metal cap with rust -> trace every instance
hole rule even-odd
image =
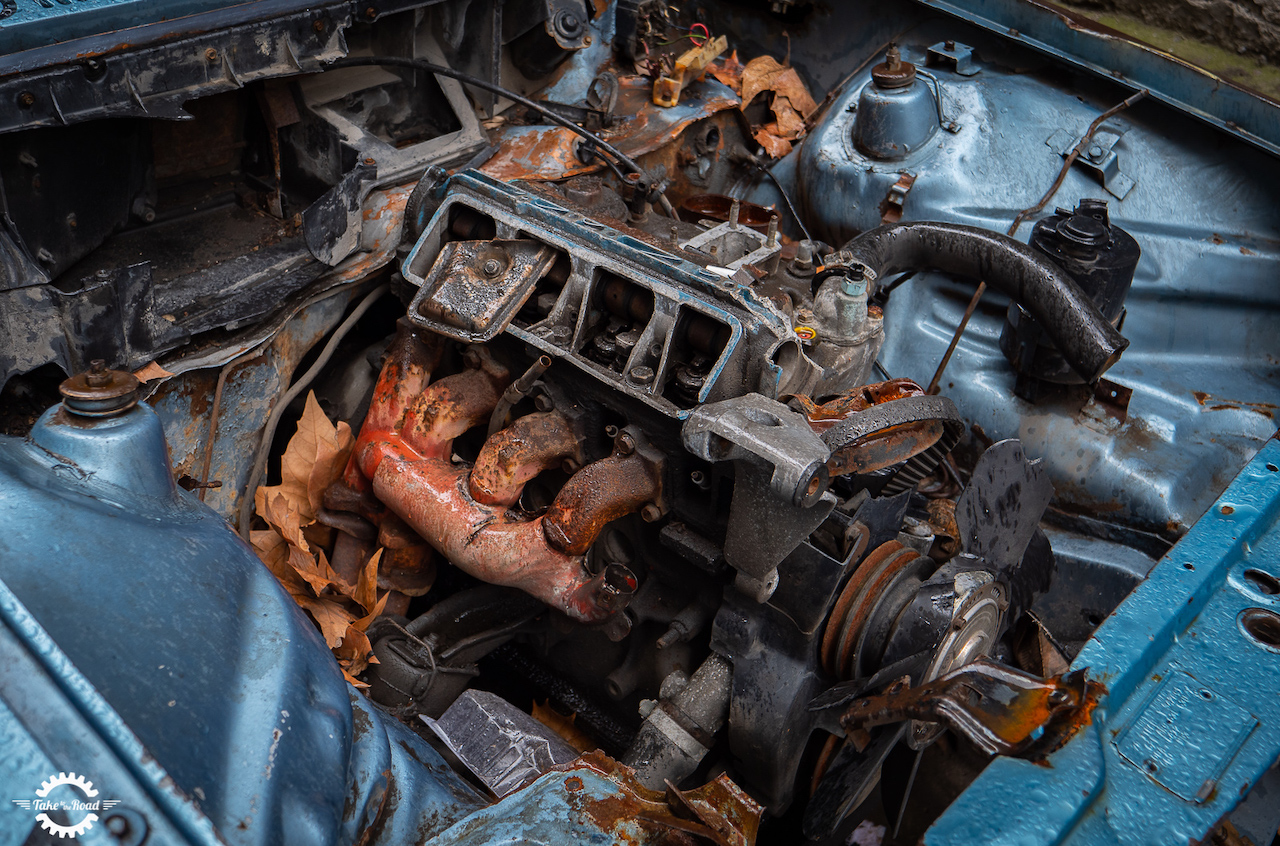
[[[877,87],[884,89],[892,89],[910,86],[916,80],[916,68],[914,64],[901,60],[901,54],[896,45],[892,45],[888,48],[885,61],[872,69],[871,76]]]
[[[107,369],[103,360],[93,360],[88,370],[70,377],[60,384],[59,390],[63,398],[63,406],[68,412],[85,417],[104,417],[120,414],[135,406],[139,400],[140,382],[131,372]]]

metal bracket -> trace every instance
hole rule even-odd
[[[1097,131],[1087,147],[1075,162],[1092,173],[1100,180],[1106,190],[1118,199],[1124,199],[1136,184],[1136,180],[1121,171],[1119,157],[1113,147],[1123,136],[1125,131],[1104,125]],[[1066,130],[1060,128],[1046,141],[1047,145],[1056,150],[1065,158],[1080,142],[1083,136],[1074,136]]]
[[[973,47],[950,40],[937,43],[927,48],[926,64],[930,66],[951,65],[956,73],[963,76],[971,76],[980,72],[980,68],[973,63]]]

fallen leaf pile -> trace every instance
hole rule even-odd
[[[334,427],[319,406],[313,393],[309,393],[303,415],[281,461],[281,485],[259,487],[255,494],[255,510],[270,528],[251,532],[251,543],[262,561],[315,622],[350,682],[358,687],[368,687],[354,677],[376,661],[364,630],[383,611],[387,597],[377,598],[377,572],[382,550],[376,550],[360,570],[355,585],[345,581],[331,568],[323,549],[329,544],[331,529],[315,521],[325,489],[342,475],[354,444],[354,434],[344,421]]]
[[[807,131],[806,120],[817,110],[817,106],[796,70],[788,65],[783,65],[770,56],[760,56],[742,66],[735,51],[729,58],[714,64],[710,71],[715,78],[735,91],[741,97],[741,108],[745,111],[756,97],[767,92],[771,92],[770,110],[775,120],[754,128],[753,136],[771,158],[782,158],[790,152],[794,142],[800,140]]]

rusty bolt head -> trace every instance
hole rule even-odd
[[[320,33],[324,32],[326,28],[326,24],[324,19],[318,19],[313,22],[312,28],[316,33]]]
[[[534,399],[534,404],[537,411],[542,412],[547,412],[551,411],[556,407],[551,397],[545,394],[539,394]]]
[[[35,98],[34,94],[28,91],[19,93],[18,100],[19,105],[23,108],[31,108],[35,103]]]
[[[376,18],[377,14],[377,9],[372,6],[368,6],[365,10],[365,14],[367,18],[372,19]]]
[[[914,83],[916,76],[916,67],[912,63],[901,60],[900,52],[896,45],[892,45],[887,51],[885,61],[875,66],[872,71],[872,79],[876,86],[882,89],[890,89],[906,87]]]
[[[85,375],[85,381],[91,387],[102,387],[110,383],[111,377],[105,365],[105,360],[99,359],[91,360],[89,371]]]
[[[214,47],[208,47],[204,52],[205,59],[210,64],[214,64],[218,62],[219,58],[219,53]]]
[[[662,515],[661,509],[653,503],[649,503],[644,506],[641,511],[641,516],[644,521],[652,523],[660,519]]]
[[[630,433],[624,432],[617,437],[616,443],[616,447],[618,454],[625,456],[633,453],[636,445],[633,437]]]
[[[481,270],[484,275],[491,278],[498,276],[502,271],[502,264],[496,259],[491,258],[483,262]]]

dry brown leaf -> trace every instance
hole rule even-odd
[[[332,649],[340,645],[349,627],[356,619],[354,614],[343,605],[331,599],[297,596],[297,601],[309,613],[319,626],[327,645]]]
[[[344,668],[342,670],[345,679],[354,687],[358,689],[367,689],[370,685],[357,679]]]
[[[274,574],[277,570],[278,566],[286,561],[288,556],[288,547],[283,537],[273,527],[265,530],[251,530],[250,535],[250,542],[258,556]]]
[[[359,573],[357,583],[349,595],[367,612],[371,611],[378,605],[377,594],[377,573],[383,548],[379,548],[369,559]]]
[[[788,67],[772,79],[771,87],[775,94],[775,114],[777,114],[776,102],[780,99],[785,99],[795,110],[799,112],[802,118],[807,119],[817,108],[817,104],[813,99],[804,83],[794,68]]]
[[[741,87],[742,108],[745,109],[759,94],[772,89],[774,79],[786,69],[770,56],[760,56],[747,63],[742,72]]]
[[[264,495],[268,504],[278,495],[283,496],[298,511],[300,526],[307,526],[314,523],[317,511],[321,507],[324,490],[340,477],[345,467],[354,443],[354,436],[346,422],[341,422],[335,427],[320,408],[313,392],[309,392],[303,414],[281,460],[281,485],[260,488],[255,496]],[[259,508],[257,513],[270,523],[272,519]]]
[[[753,137],[771,158],[782,158],[791,152],[792,146],[790,141],[780,137],[769,130],[772,128],[776,129],[777,124],[770,124],[753,133]]]
[[[795,110],[785,98],[775,97],[772,109],[777,119],[772,126],[776,126],[776,130],[771,130],[773,134],[788,140],[799,139],[805,132],[805,125],[803,117]]]
[[[744,67],[739,58],[735,49],[729,57],[715,62],[709,68],[709,73],[716,79],[731,89],[737,94],[741,94]]]
[[[295,502],[291,500],[276,488],[260,487],[255,494],[255,511],[291,545],[308,552],[310,548],[302,532],[302,517]]]
[[[175,374],[162,367],[156,362],[152,361],[132,373],[139,381],[144,383],[174,376]]]
[[[341,644],[333,650],[335,656],[343,668],[353,676],[358,675],[366,669],[373,659],[371,643],[364,631],[357,629],[353,626],[348,626]]]
[[[531,713],[534,718],[557,733],[575,749],[580,752],[586,752],[598,749],[599,745],[575,725],[576,713],[565,717],[545,702],[540,705],[535,699]]]

